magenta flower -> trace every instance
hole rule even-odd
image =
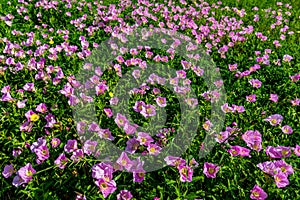
[[[284,160],[278,160],[274,161],[274,164],[278,170],[278,171],[283,173],[287,176],[294,173],[293,167],[292,166],[287,164]]]
[[[45,103],[42,103],[38,105],[37,104],[36,111],[42,113],[46,113],[47,112],[47,108]]]
[[[140,142],[135,139],[136,138],[132,138],[130,139],[126,142],[127,146],[126,145],[125,151],[131,154],[132,154],[137,150],[140,145]]]
[[[63,152],[62,154],[60,154],[58,158],[54,161],[54,165],[55,163],[60,169],[64,169],[66,167],[68,160],[68,159]]]
[[[122,152],[121,156],[117,159],[116,163],[117,163],[121,166],[126,168],[127,171],[131,171],[130,170],[133,165],[133,162],[130,160],[125,152]]]
[[[33,169],[31,164],[29,163],[28,163],[23,167],[22,167],[18,170],[17,175],[21,177],[20,178],[24,180],[25,183],[28,183],[31,179],[32,181],[32,176],[36,173],[35,169]]]
[[[51,141],[51,146],[54,148],[56,148],[60,143],[61,142],[59,138],[53,138]]]
[[[242,136],[242,139],[246,142],[248,147],[259,152],[262,148],[261,144],[262,140],[261,134],[256,130],[255,131],[251,130],[246,131]]]
[[[86,140],[83,147],[83,150],[85,154],[90,155],[95,152],[96,148],[96,147],[98,143],[97,141],[87,140]]]
[[[205,162],[204,165],[203,172],[206,176],[208,178],[216,178],[216,173],[219,171],[220,167],[212,163]]]
[[[166,105],[166,99],[167,98],[163,97],[158,96],[156,99],[156,102],[158,106],[162,107],[166,107],[167,103]]]
[[[262,83],[262,82],[257,79],[251,79],[249,82],[251,85],[252,86],[255,88],[260,88]]]
[[[231,107],[229,107],[228,103],[225,103],[225,104],[221,106],[222,111],[225,113],[232,112],[233,110],[233,108]]]
[[[198,106],[198,100],[195,98],[188,98],[184,100],[186,101],[185,102],[192,108],[194,108],[197,104]]]
[[[274,102],[278,102],[278,95],[276,94],[270,94],[270,100]]]
[[[280,123],[283,119],[283,117],[282,116],[278,114],[275,114],[270,116],[267,118],[263,120],[266,121],[271,122],[269,123],[273,126],[277,126],[279,123],[280,125]]]
[[[142,182],[144,180],[145,174],[146,172],[142,169],[137,169],[133,171],[133,181],[136,182]]]
[[[179,70],[175,72],[177,73],[176,74],[178,78],[186,78],[186,72],[183,70]]]
[[[36,149],[42,146],[46,146],[46,139],[43,137],[39,138],[38,138],[36,142],[32,143],[32,145],[30,147],[31,152],[33,152],[34,153]]]
[[[101,179],[96,180],[96,182],[95,182],[97,186],[98,186],[104,197],[105,198],[112,193],[117,189],[116,184],[114,180],[106,181],[106,180],[101,178]]]
[[[15,100],[15,99],[11,97],[11,96],[9,92],[8,93],[4,93],[1,99],[1,101],[6,101],[10,102]]]
[[[230,132],[228,131],[223,131],[218,134],[216,134],[216,138],[215,139],[218,143],[222,143],[226,141],[230,135]]]
[[[30,91],[35,92],[34,83],[26,83],[23,87],[24,90],[26,91]]]
[[[292,100],[290,100],[290,102],[292,105],[293,106],[299,106],[300,104],[300,99],[296,98],[298,99]]]
[[[77,149],[77,140],[68,140],[66,145],[64,147],[64,151],[68,153],[70,153]]]
[[[46,145],[42,145],[35,149],[35,152],[37,156],[37,163],[39,164],[43,162],[45,160],[49,158],[49,150]]]
[[[92,177],[96,179],[103,179],[107,181],[109,181],[113,179],[113,174],[114,170],[112,166],[109,164],[102,162],[94,165],[93,164],[92,171]]]
[[[251,157],[250,154],[250,150],[244,147],[238,146],[232,146],[230,147],[232,148],[227,151],[229,152],[231,156],[237,156],[239,155],[243,157]]]
[[[101,83],[95,87],[96,93],[96,95],[104,94],[105,91],[109,89],[108,86],[103,83]]]
[[[126,190],[121,190],[119,194],[117,196],[117,200],[131,200],[133,196],[132,195],[130,191]]]
[[[297,146],[294,148],[294,153],[296,156],[300,156],[300,146],[299,145],[295,145]]]
[[[17,107],[19,108],[23,108],[27,105],[25,104],[27,101],[27,99],[26,99],[22,101],[18,101],[17,103]]]
[[[275,182],[277,187],[279,188],[283,188],[287,186],[288,184],[289,186],[289,181],[286,175],[287,174],[285,174],[281,172],[280,172],[276,174],[275,173],[274,178]]]
[[[291,153],[290,147],[280,146],[275,147],[269,146],[266,149],[266,153],[269,157],[274,158],[279,158],[288,157],[292,154]]]
[[[82,149],[78,149],[74,151],[73,150],[72,156],[69,158],[75,163],[77,162],[84,157],[84,151]]]
[[[267,198],[268,196],[266,192],[261,188],[257,185],[256,184],[250,192],[251,192],[250,198],[252,199],[259,200],[263,200]]]
[[[286,125],[281,128],[281,129],[284,134],[292,134],[293,133],[293,129],[288,125]]]
[[[134,106],[133,107],[134,111],[137,112],[141,112],[143,107],[146,105],[143,101],[136,101]]]
[[[274,163],[274,162],[267,161],[262,163],[257,164],[257,167],[261,169],[263,172],[268,174],[272,176],[273,176],[277,173],[277,169]]]
[[[39,119],[39,115],[38,115],[31,110],[29,110],[29,111],[25,113],[25,116],[29,122],[36,121]]]
[[[8,165],[7,164],[4,168],[3,173],[2,171],[2,175],[6,178],[10,177],[14,172],[14,168],[12,164]]]
[[[180,181],[183,182],[190,182],[192,181],[193,171],[189,166],[182,166],[178,167],[178,168],[180,175]]]

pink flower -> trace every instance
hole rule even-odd
[[[267,118],[263,120],[266,121],[271,122],[269,123],[273,126],[277,126],[276,125],[280,124],[283,119],[283,117],[279,114],[275,114],[270,116]]]
[[[278,95],[276,94],[270,94],[270,100],[274,102],[278,102]]]
[[[167,103],[166,105],[166,99],[167,98],[163,97],[158,96],[156,99],[156,102],[158,106],[162,107],[166,107]]]
[[[192,181],[193,171],[189,166],[182,166],[178,167],[178,168],[180,175],[180,181],[183,182],[190,182]]]
[[[133,162],[130,160],[125,152],[122,152],[121,156],[117,159],[116,163],[117,163],[121,166],[126,168],[127,171],[131,171],[130,170],[133,165]]]
[[[113,116],[112,110],[109,108],[104,108],[104,111],[105,113],[109,118]]]
[[[293,129],[288,125],[286,125],[281,128],[281,129],[284,134],[292,134],[293,133]]]
[[[212,163],[205,162],[204,165],[203,172],[206,176],[208,178],[216,178],[216,173],[219,171],[220,167]]]
[[[121,190],[119,194],[117,196],[117,200],[131,200],[133,196],[132,195],[130,191],[126,190]]]
[[[261,188],[257,185],[256,184],[250,192],[251,192],[250,198],[252,199],[259,200],[263,200],[267,198],[268,196],[266,192]]]
[[[262,82],[257,79],[252,79],[248,82],[255,88],[260,88],[262,83]]]
[[[110,194],[114,192],[117,188],[116,186],[116,182],[114,180],[106,181],[106,180],[102,178],[97,180],[96,180],[95,184],[98,186],[104,197],[105,198]]]
[[[25,183],[28,183],[31,179],[32,181],[32,176],[36,173],[35,169],[33,169],[31,164],[29,163],[28,162],[25,166],[20,168],[17,173],[20,177],[20,178],[24,180]]]
[[[284,173],[280,172],[276,174],[275,173],[274,178],[275,182],[277,187],[279,188],[283,188],[287,186],[288,184],[289,186],[289,181],[287,177]]]
[[[246,96],[246,100],[249,102],[255,102],[256,100],[256,95],[255,94],[251,94],[253,95]]]
[[[66,167],[68,160],[68,159],[63,152],[62,154],[60,154],[58,158],[54,161],[54,165],[55,163],[60,169],[64,169]]]
[[[296,145],[295,149],[294,147],[294,154],[300,157],[300,146],[299,145]]]
[[[154,141],[152,137],[148,134],[144,132],[138,132],[137,142],[138,141],[140,142],[140,146],[141,145],[149,146],[151,142],[152,142]]]

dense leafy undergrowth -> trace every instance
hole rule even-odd
[[[300,65],[299,61],[300,5],[298,0],[280,2],[251,0],[247,1],[168,1],[126,0],[119,2],[108,2],[73,0],[52,1],[14,0],[0,3],[0,84],[1,92],[0,111],[0,167],[2,174],[0,181],[0,199],[300,199],[300,124],[299,108],[300,102]],[[202,56],[209,55],[216,68],[211,69],[195,65],[181,55],[174,53],[178,40],[169,43],[161,38],[156,42],[169,47],[165,49],[139,45],[126,49],[130,41],[111,46],[111,52],[99,56],[100,62],[89,59],[109,37],[126,40],[126,35],[140,27],[148,28],[144,34],[150,34],[157,28],[173,30],[192,39],[202,50]],[[193,131],[194,137],[182,137],[182,146],[187,138],[191,143],[180,156],[162,151],[175,141],[184,120],[190,116],[185,115],[181,106],[185,103],[195,110],[196,117],[187,122],[196,127]],[[123,93],[130,93],[126,116],[121,112],[114,112],[113,108],[121,98],[114,89],[125,77],[143,81],[134,88],[128,89],[132,82],[124,82]],[[89,104],[93,105],[96,121],[84,120],[75,121],[73,109]],[[100,160],[99,156],[104,155],[106,141],[125,151],[118,157],[108,161]],[[150,68],[151,63],[161,64],[175,70],[175,75],[168,78],[163,77],[164,70],[153,71],[148,78],[142,79],[143,74]],[[157,170],[145,169],[144,159],[146,155],[155,158],[162,158],[163,167]],[[212,136],[215,145],[206,156],[201,156],[201,151],[206,149],[205,136]],[[218,124],[212,119],[214,107],[225,119]],[[76,75],[83,71],[89,71],[90,75],[83,83]],[[209,84],[204,76],[219,73],[220,77]],[[107,54],[114,56],[114,61],[104,64]],[[82,89],[91,89],[90,95],[76,93]],[[149,132],[140,130],[152,124],[156,126],[148,128]],[[161,123],[162,113],[165,113],[165,123]],[[140,153],[140,158],[132,158],[136,153]],[[188,95],[194,91],[194,98]],[[187,45],[186,49],[194,47]]]

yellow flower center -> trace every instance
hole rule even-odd
[[[30,116],[30,120],[33,121],[38,121],[39,119],[39,115],[35,114],[33,114]]]
[[[215,170],[213,168],[209,168],[208,172],[211,174],[213,174]]]
[[[45,155],[47,154],[47,151],[46,150],[42,150],[42,154]]]
[[[253,194],[253,196],[258,197],[259,195],[259,193],[255,191],[251,194]]]
[[[32,171],[28,170],[26,170],[26,174],[25,172],[26,176],[32,176]]]
[[[105,190],[107,188],[107,184],[105,183],[101,183],[100,185],[101,189]]]

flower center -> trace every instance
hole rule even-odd
[[[27,169],[25,175],[26,173],[26,176],[30,177],[28,176],[32,176],[32,171],[28,170]]]
[[[209,168],[209,170],[208,170],[210,174],[213,174],[215,170],[213,168]]]

